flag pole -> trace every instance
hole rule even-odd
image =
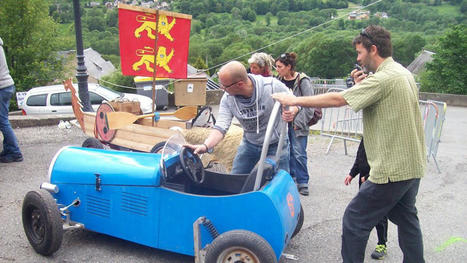
[[[155,46],[154,50],[155,50],[153,65],[154,65],[153,75],[152,90],[152,112],[155,113],[156,89],[156,79],[157,73],[156,75],[157,69],[157,52],[158,54],[157,45],[159,33],[158,32],[159,11],[157,8],[156,10],[156,17],[155,36]],[[155,122],[154,118],[152,118],[152,126],[154,126]]]

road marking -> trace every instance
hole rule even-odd
[[[465,239],[461,237],[451,237],[450,239],[445,242],[440,246],[435,249],[436,252],[440,252],[447,248],[449,246],[453,244],[458,242],[462,242],[467,243],[467,239]]]

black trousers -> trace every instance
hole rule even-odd
[[[365,182],[361,187],[356,197],[354,197],[347,207],[343,219],[342,246],[341,252],[344,263],[359,263],[364,262],[365,251],[370,232],[374,226],[378,224],[386,215],[392,222],[398,226],[399,245],[404,255],[403,263],[425,263],[423,255],[423,244],[422,235],[415,205],[419,187],[420,179],[412,179],[407,181],[395,182],[390,182],[386,184],[375,184],[369,181]]]
[[[378,243],[376,244],[381,245],[386,245],[387,241],[388,224],[388,220],[387,216],[384,216],[382,220],[378,222],[378,223],[375,227],[377,231]],[[362,175],[360,172],[359,181],[359,188],[361,187],[362,183],[362,178],[365,178],[365,182],[368,178],[368,176]]]

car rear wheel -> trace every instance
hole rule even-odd
[[[82,147],[89,148],[103,149],[104,147],[104,145],[98,139],[90,137],[91,138],[87,138],[82,144]]]
[[[304,211],[302,205],[300,205],[300,212],[297,224],[293,234],[292,233],[292,238],[296,236],[300,231],[303,225],[304,219]]]
[[[247,263],[261,263],[265,262],[270,263],[277,263],[274,251],[268,242],[260,236],[252,232],[243,230],[234,230],[222,234],[215,239],[212,243],[207,246],[205,261],[207,263],[225,263],[230,262]]]
[[[38,191],[31,191],[27,193],[24,199],[22,207],[22,218],[24,231],[31,245],[37,253],[47,256],[52,254],[60,248],[63,235],[63,226],[61,217],[56,202],[48,191],[41,189]]]
[[[166,141],[161,141],[163,142],[160,142],[153,146],[153,147],[150,152],[151,153],[161,153],[161,152],[164,147],[166,143]]]

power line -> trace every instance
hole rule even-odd
[[[365,9],[371,6],[383,1],[384,0],[378,0],[365,6],[352,11],[348,13],[342,15],[334,19],[329,20],[320,24],[307,29],[289,36],[277,41],[255,50],[244,54],[234,58],[225,62],[220,63],[214,66],[204,70],[200,70],[198,71],[204,72],[221,66],[233,60],[237,60],[246,56],[263,50],[267,48],[287,40],[303,34],[323,26],[335,21],[337,21],[343,18],[348,16],[350,14],[355,11],[359,11],[363,9]]]

